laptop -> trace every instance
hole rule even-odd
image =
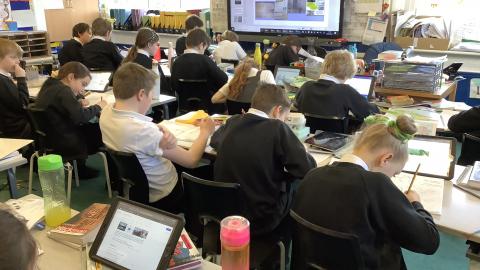
[[[374,88],[376,80],[374,76],[362,75],[355,75],[354,77],[346,81],[345,84],[347,84],[353,87],[360,95],[364,96],[367,100],[371,100],[373,97]]]
[[[91,71],[91,78],[92,76],[90,83],[85,88],[86,91],[99,92],[105,92],[108,88],[109,83],[112,76],[112,72],[108,71]]]
[[[116,270],[119,269],[146,270],[167,269],[171,257],[182,231],[184,224],[183,218],[152,207],[118,197],[111,206],[95,240],[90,250],[89,255],[92,260],[100,263]]]
[[[275,80],[277,85],[284,87],[286,83],[287,84],[291,83],[295,77],[300,75],[300,69],[295,67],[283,66],[277,66],[276,65],[274,74]]]

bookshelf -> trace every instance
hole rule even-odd
[[[12,40],[16,42],[24,51],[23,58],[28,61],[37,58],[41,58],[47,56],[51,56],[51,51],[49,37],[47,31],[2,31],[0,34],[0,38],[4,38]]]

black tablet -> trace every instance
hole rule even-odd
[[[346,145],[348,141],[348,134],[333,133],[335,132],[319,131],[317,130],[316,134],[305,141],[308,144],[312,146],[329,152],[333,152],[337,151]]]
[[[155,208],[121,198],[117,198],[110,208],[97,236],[90,250],[89,255],[91,259],[107,266],[113,269],[151,270],[160,269],[166,269],[182,231],[184,225],[184,221],[181,217],[159,210]]]

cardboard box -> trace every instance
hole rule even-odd
[[[454,46],[453,45],[449,39],[427,38],[422,38],[402,37],[395,37],[393,41],[402,47],[402,48],[406,48],[410,46],[415,46],[413,47],[417,49],[434,50],[439,50],[444,51],[449,49]]]

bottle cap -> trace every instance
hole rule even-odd
[[[63,163],[62,158],[60,155],[48,154],[50,155],[40,156],[38,159],[38,169],[41,171],[49,171],[56,170],[62,168],[63,168]]]
[[[225,218],[221,221],[221,225],[220,236],[222,243],[223,243],[229,246],[238,247],[244,246],[244,245],[249,243],[250,239],[250,231],[249,227],[250,227],[249,221],[245,218],[240,216],[230,216]]]

